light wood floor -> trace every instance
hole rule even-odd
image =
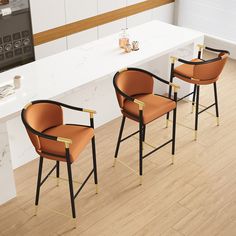
[[[227,65],[221,79],[218,84],[221,120],[219,128],[216,124],[216,118],[206,113],[200,114],[199,141],[193,141],[193,132],[180,126],[177,127],[177,138],[176,159],[175,166],[171,165],[170,144],[144,161],[144,176],[143,185],[139,186],[139,179],[126,168],[119,164],[113,169],[112,165],[115,146],[121,119],[117,119],[96,130],[97,152],[99,180],[99,194],[95,196],[95,189],[92,178],[76,201],[78,227],[74,231],[71,219],[54,213],[44,207],[48,207],[59,211],[64,214],[70,215],[69,193],[67,182],[61,182],[59,187],[56,187],[56,180],[51,177],[42,189],[38,216],[34,217],[34,203],[35,189],[38,161],[34,161],[16,170],[15,175],[17,186],[17,198],[0,207],[0,236],[7,235],[84,235],[106,235],[111,236],[115,235],[128,236],[132,235],[177,236],[185,235],[198,236],[210,236],[214,235],[229,236],[236,236],[236,62],[231,60]],[[165,120],[162,118],[148,126],[147,135],[147,141],[155,145],[162,143],[170,137],[171,127],[165,128]],[[131,167],[138,169],[138,142],[133,138],[121,145],[120,158]],[[81,181],[88,172],[91,165],[91,146],[89,145],[75,164],[73,168],[75,179]],[[178,112],[178,121],[193,127],[194,116],[190,113],[192,107],[188,102],[179,103]],[[213,99],[213,86],[202,87],[201,104],[209,104]],[[129,121],[126,126],[125,133],[127,134],[137,128],[137,124]],[[45,167],[45,174],[52,163],[47,161]],[[63,176],[66,177],[65,165],[63,165]],[[152,150],[145,146],[145,152]]]

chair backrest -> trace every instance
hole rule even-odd
[[[221,73],[224,67],[228,57],[228,54],[226,53],[220,53],[218,57],[218,60],[214,60],[211,62],[206,62],[205,64],[195,65],[194,68],[193,74],[193,78],[199,80],[212,80],[218,78]]]
[[[132,96],[142,94],[149,94],[153,93],[153,88],[154,82],[152,76],[149,74],[145,73],[145,71],[141,71],[133,69],[128,69],[117,73],[114,78],[114,82],[119,89],[126,94],[130,96]],[[120,108],[123,108],[125,97],[121,95],[117,90],[116,94]]]
[[[62,109],[59,105],[51,103],[44,102],[36,103],[31,105],[27,107],[23,114],[25,115],[22,118],[30,127],[39,132],[42,132],[50,128],[63,124],[63,113]],[[40,150],[40,147],[41,148],[39,139],[37,135],[33,133],[28,129],[27,128],[27,132],[31,141],[35,148],[35,149]]]

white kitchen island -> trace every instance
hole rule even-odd
[[[13,76],[18,75],[23,76],[21,88],[11,95],[0,100],[0,205],[17,195],[16,193],[13,169],[35,158],[35,154],[20,120],[20,112],[23,107],[32,100],[43,99],[53,99],[81,107],[95,109],[98,113],[95,118],[95,123],[99,126],[119,116],[120,114],[112,84],[112,77],[116,71],[126,67],[137,66],[148,69],[168,80],[169,74],[169,55],[180,56],[187,59],[197,54],[196,44],[203,43],[204,35],[200,32],[171,25],[158,21],[152,21],[128,30],[131,40],[138,40],[140,45],[140,50],[126,54],[118,46],[118,34],[112,35],[50,57],[45,58],[23,66],[4,72],[0,74],[0,85],[12,83]],[[84,117],[76,116],[66,113],[66,118],[77,122],[84,121]],[[190,91],[190,85],[184,85],[180,87],[182,94]],[[162,87],[155,88],[160,92],[165,92],[166,88]]]

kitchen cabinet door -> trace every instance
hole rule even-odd
[[[104,37],[108,35],[113,33],[118,32],[123,28],[126,28],[126,18],[109,23],[108,23],[98,27],[98,36],[99,38]],[[98,14],[100,14],[114,10],[121,8],[126,6],[126,0],[117,0],[113,1],[109,0],[98,0]]]
[[[49,56],[62,52],[66,50],[67,50],[66,38],[65,37],[40,45],[36,46],[35,49],[35,56],[36,60]]]
[[[174,22],[174,17],[175,3],[170,3],[156,8],[152,10],[152,19],[157,20],[159,20],[168,23],[173,24]]]
[[[64,0],[30,0],[30,4],[32,21],[33,34],[48,30],[65,24],[65,13]],[[66,40],[66,38],[60,38],[62,39],[55,40],[35,47],[35,54],[36,60],[41,58],[55,54],[63,51],[67,49]]]
[[[32,20],[33,33],[36,33],[60,26],[65,24],[65,15],[64,0],[30,0],[30,4]]]
[[[97,0],[90,0],[86,1],[82,0],[65,0],[66,21],[67,24],[70,23],[85,19],[91,17],[96,16],[97,14]],[[72,48],[91,41],[97,39],[97,27],[90,29],[71,35],[67,37],[67,45],[68,49]]]
[[[151,10],[147,10],[149,11],[145,11],[131,16],[127,17],[127,26],[128,28],[136,26],[147,22],[151,20]],[[128,6],[138,3],[143,2],[143,0],[127,0],[127,6]]]

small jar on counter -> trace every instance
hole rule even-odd
[[[119,47],[121,48],[125,48],[128,43],[129,45],[129,35],[127,33],[127,27],[126,29],[122,29],[122,31],[120,35],[119,42]]]
[[[127,43],[125,46],[125,48],[124,48],[126,53],[130,53],[132,51],[132,47],[131,44]]]
[[[139,42],[137,41],[133,41],[132,44],[132,50],[135,51],[139,50]]]
[[[21,86],[21,84],[22,76],[18,75],[16,75],[13,80],[14,86],[15,89],[19,89]]]

